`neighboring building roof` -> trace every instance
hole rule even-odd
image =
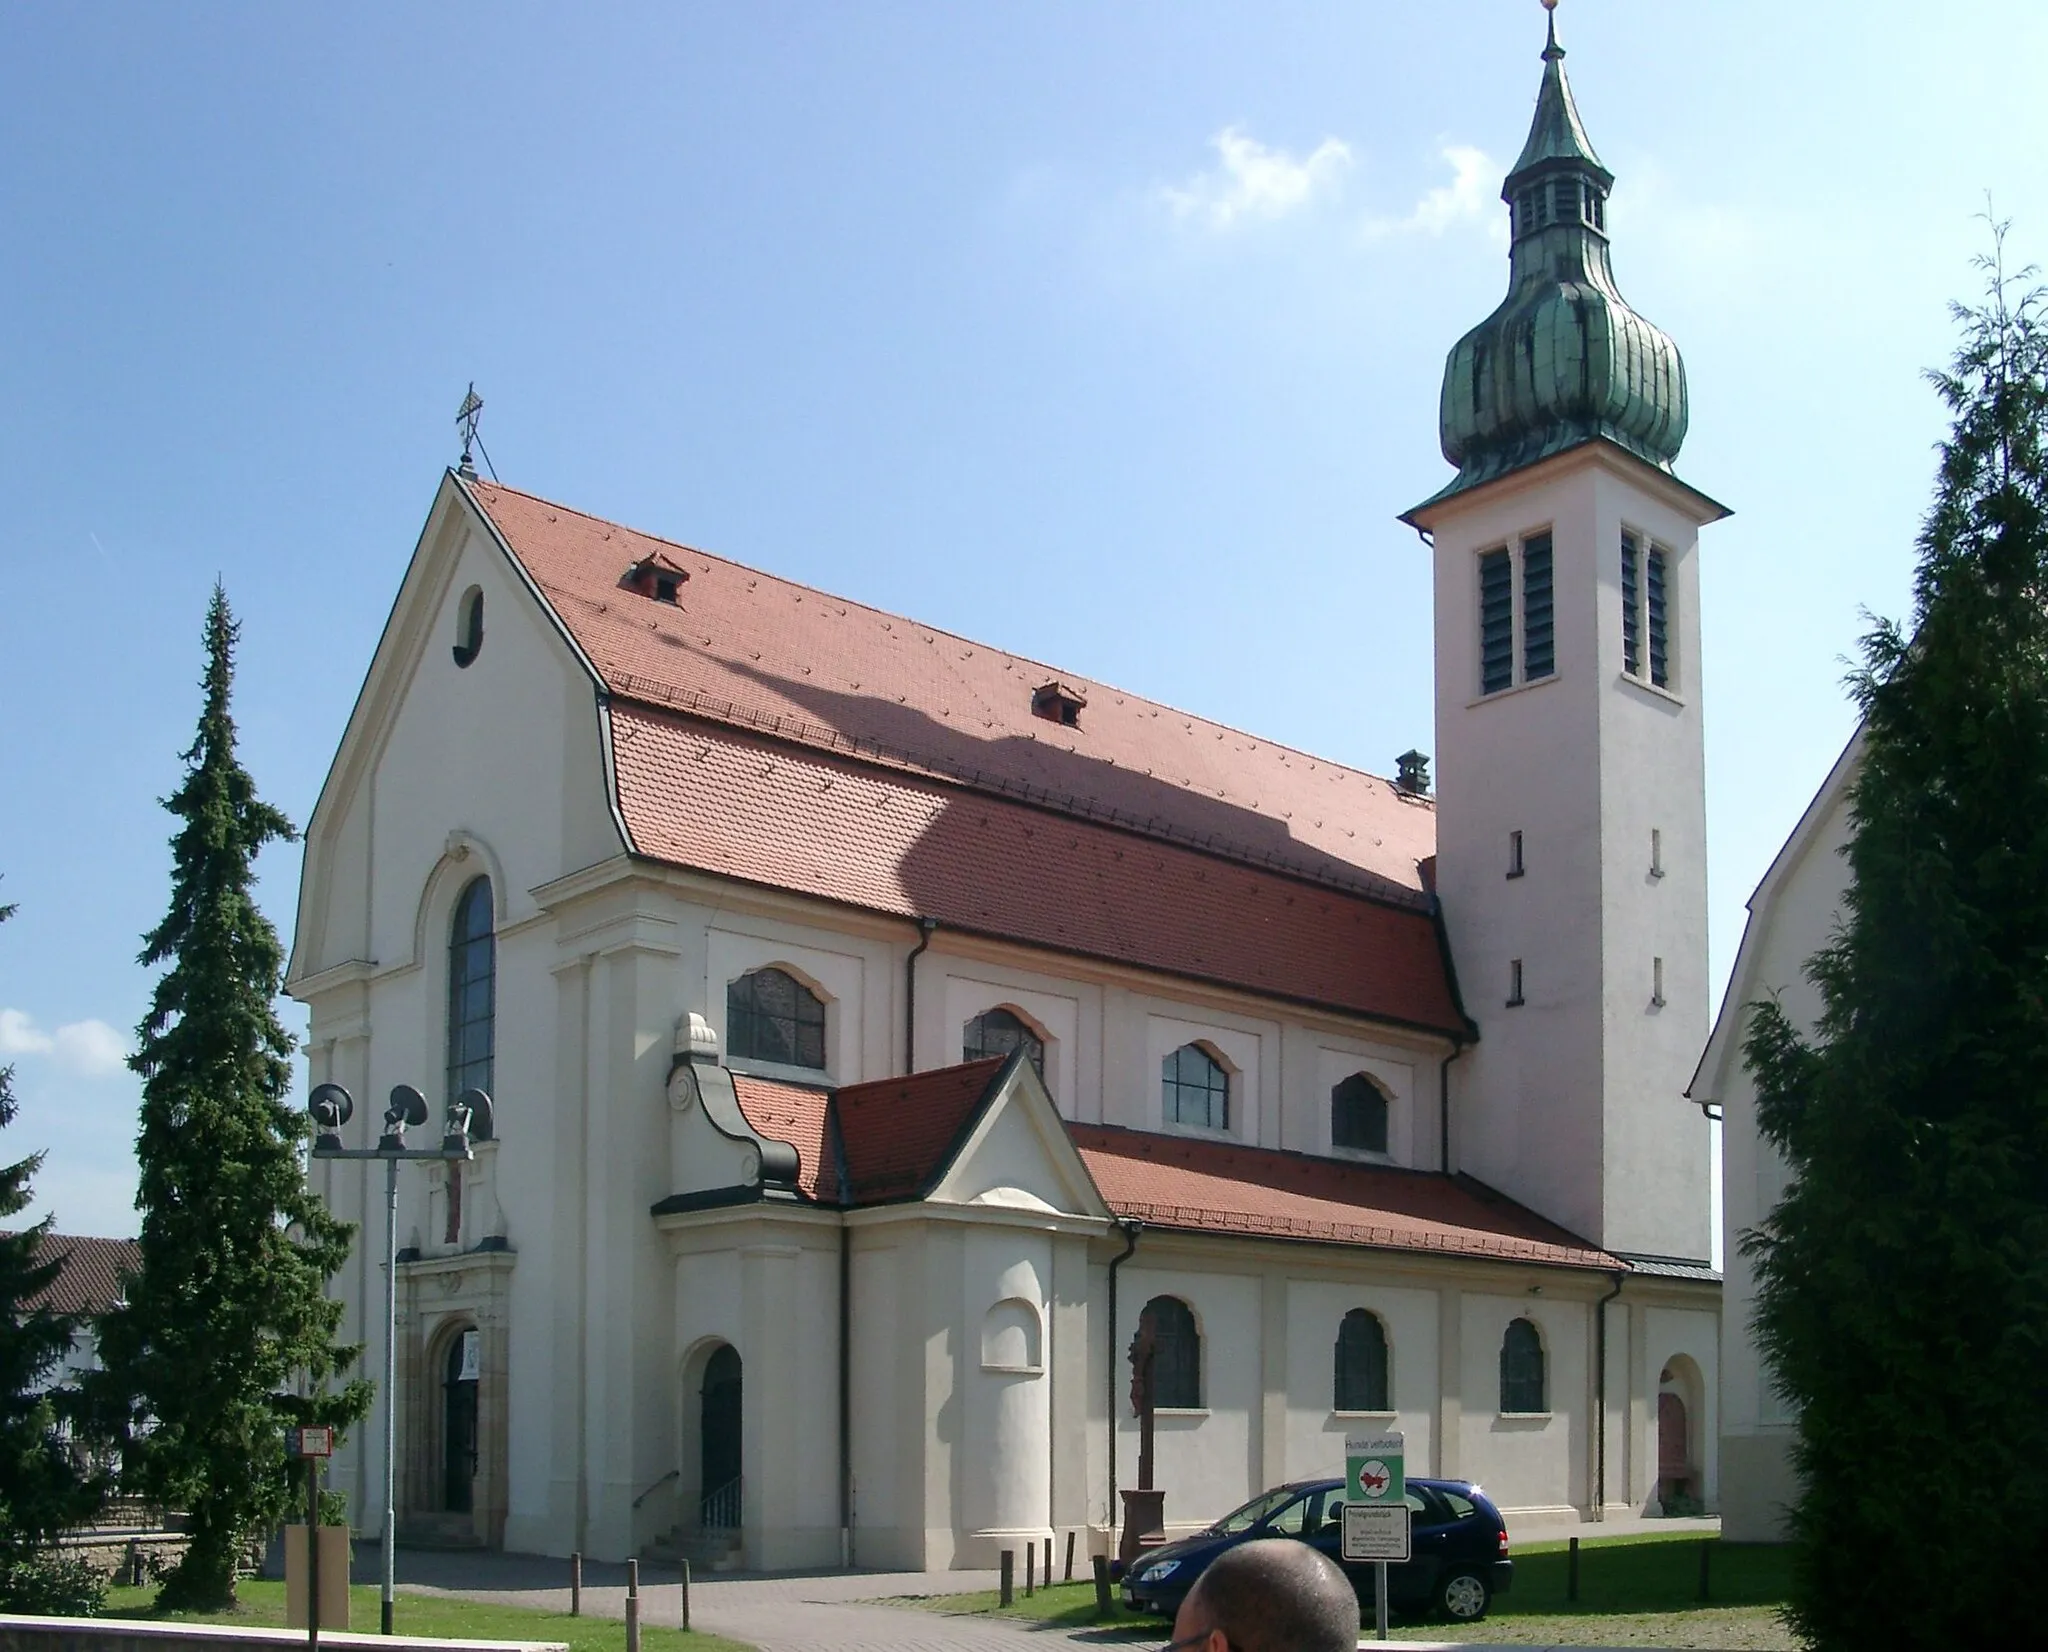
[[[964,1132],[988,1099],[1007,1058],[998,1056],[892,1079],[842,1087],[835,1094],[834,1103],[849,1185],[844,1203],[866,1205],[917,1197],[928,1189],[950,1161]]]
[[[1324,1159],[1296,1153],[1102,1126],[1069,1124],[1070,1133],[1105,1200],[1118,1215],[1177,1230],[1228,1235],[1302,1239],[1378,1248],[1588,1268],[1620,1269],[1622,1261],[1471,1178]]]
[[[1367,900],[1102,826],[834,755],[812,753],[640,706],[613,708],[614,767],[640,852],[658,859],[912,919],[929,916],[945,926],[1164,971],[1445,1032],[1463,1031],[1434,921],[1425,911]]]
[[[1435,851],[1433,808],[1382,778],[1331,763],[1027,659],[595,518],[491,482],[465,481],[463,485],[554,608],[613,694],[788,741],[904,768],[1389,899],[1424,904],[1418,862]],[[657,555],[683,567],[690,576],[672,604],[621,588],[628,568]],[[1058,681],[1087,701],[1077,727],[1032,714],[1034,692]]]
[[[139,1245],[133,1240],[52,1234],[38,1248],[39,1260],[47,1253],[63,1257],[63,1267],[48,1289],[23,1304],[30,1311],[47,1307],[60,1314],[94,1314],[105,1312],[124,1299],[123,1279],[140,1271]]]

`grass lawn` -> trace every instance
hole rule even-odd
[[[1498,1600],[1485,1623],[1460,1629],[1434,1622],[1395,1622],[1394,1639],[1489,1641],[1504,1644],[1646,1646],[1789,1652],[1795,1644],[1775,1618],[1788,1586],[1788,1554],[1777,1547],[1724,1544],[1709,1538],[1710,1601],[1698,1601],[1700,1538],[1655,1536],[1581,1542],[1579,1600],[1567,1602],[1568,1546],[1562,1542],[1524,1544],[1516,1547],[1514,1588]],[[903,1602],[939,1612],[999,1614],[1073,1627],[1095,1625],[1093,1580],[1043,1589],[1027,1600],[1018,1589],[1011,1608],[999,1608],[995,1592],[928,1597]],[[1106,1623],[1128,1626],[1133,1643],[1158,1638],[1159,1620],[1126,1613],[1119,1603]]]
[[[574,1652],[624,1652],[624,1623],[618,1620],[587,1616],[576,1617],[517,1607],[489,1605],[456,1598],[410,1594],[401,1589],[395,1603],[395,1627],[399,1635],[563,1642]],[[243,1580],[238,1588],[239,1604],[233,1611],[215,1614],[159,1614],[153,1609],[154,1586],[110,1588],[103,1616],[126,1618],[172,1617],[179,1620],[229,1623],[254,1627],[284,1626],[284,1584],[277,1581]],[[642,1630],[642,1652],[752,1652],[739,1642],[647,1623]],[[351,1588],[351,1631],[375,1633],[380,1621],[380,1590],[374,1583]]]

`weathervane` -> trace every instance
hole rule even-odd
[[[459,473],[466,478],[475,479],[477,475],[472,457],[472,447],[484,452],[485,462],[495,481],[496,475],[478,435],[478,427],[484,402],[477,394],[472,380],[456,414],[456,421],[463,435],[463,447],[459,465]]]

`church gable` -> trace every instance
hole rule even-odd
[[[1038,1073],[1020,1052],[1009,1057],[987,1104],[969,1126],[927,1197],[928,1202],[1038,1211],[1106,1219],[1110,1213],[1080,1157]]]

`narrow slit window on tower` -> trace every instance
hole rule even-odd
[[[1553,585],[1552,581],[1553,541],[1549,532],[1527,539],[1522,547],[1524,681],[1532,681],[1555,674]]]
[[[1649,678],[1654,687],[1669,687],[1668,611],[1667,600],[1667,556],[1663,548],[1651,545],[1645,558],[1646,624],[1648,647]]]
[[[1661,879],[1664,875],[1662,852],[1661,829],[1651,828],[1650,876],[1654,879]]]
[[[1506,1001],[1507,1007],[1516,1007],[1524,1004],[1523,977],[1523,960],[1516,958],[1509,961],[1509,989]]]
[[[1500,547],[1480,555],[1480,618],[1481,692],[1488,695],[1510,687],[1513,680],[1513,574],[1511,553]]]
[[[1524,876],[1523,833],[1519,830],[1513,830],[1509,834],[1507,878],[1518,878]]]
[[[1660,956],[1653,958],[1653,989],[1651,1001],[1653,1007],[1663,1007],[1666,1001],[1664,990],[1664,959]]]
[[[1635,534],[1624,532],[1621,537],[1621,589],[1623,656],[1624,671],[1631,676],[1640,676],[1642,671],[1640,595],[1641,573],[1641,549]]]

